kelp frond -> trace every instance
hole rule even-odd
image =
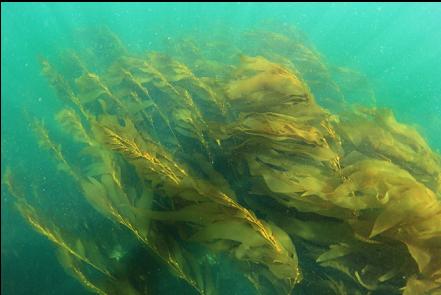
[[[202,36],[167,45],[166,50],[142,55],[132,54],[110,30],[101,28],[81,33],[90,44],[64,55],[63,69],[59,71],[46,58],[41,61],[43,72],[61,100],[67,104],[55,117],[62,128],[48,128],[38,119],[31,124],[42,148],[50,151],[57,164],[78,187],[79,195],[99,213],[109,220],[109,228],[127,233],[163,266],[198,294],[216,294],[231,282],[219,275],[222,268],[246,280],[248,287],[261,294],[289,294],[293,292],[332,292],[342,294],[389,293],[436,293],[440,287],[441,156],[433,150],[415,128],[397,121],[391,111],[368,107],[354,107],[348,103],[355,95],[372,100],[374,96],[368,82],[361,76],[348,69],[331,67],[297,30],[287,28],[285,34],[264,30],[247,31],[243,36],[243,44],[208,40]],[[35,230],[53,242],[60,250],[60,264],[89,290],[98,294],[137,294],[149,289],[145,282],[137,282],[126,269],[116,277],[112,271],[113,259],[90,250],[99,248],[100,241],[65,233],[62,225],[45,216],[29,202],[26,192],[8,168],[5,172],[4,181],[21,214]],[[70,136],[65,142],[55,143],[51,130],[61,130]],[[95,280],[84,267],[95,269],[104,278]],[[146,276],[153,270],[143,266],[140,276]],[[75,153],[65,147],[73,142],[81,143],[73,146]],[[75,154],[79,145],[82,153]]]

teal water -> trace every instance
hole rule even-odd
[[[167,4],[108,3],[104,4],[26,4],[2,3],[1,10],[1,144],[2,176],[7,165],[12,163],[24,166],[29,175],[36,175],[52,194],[51,204],[75,210],[69,202],[69,194],[58,184],[50,184],[51,169],[42,163],[50,160],[40,153],[23,115],[22,109],[31,110],[33,115],[50,121],[54,112],[60,105],[41,72],[37,56],[42,55],[49,57],[57,55],[60,49],[75,46],[80,41],[75,38],[75,31],[82,27],[105,25],[117,34],[131,51],[159,50],[165,40],[170,42],[194,31],[234,43],[240,41],[240,31],[265,26],[265,21],[271,21],[281,27],[293,25],[302,31],[329,64],[352,68],[366,75],[375,92],[377,106],[383,106],[392,109],[399,120],[416,126],[434,149],[441,150],[441,30],[441,5],[436,3],[384,4],[330,4],[254,4],[250,3],[190,4],[177,3]],[[88,294],[79,283],[64,273],[53,254],[52,244],[33,231],[11,206],[11,199],[2,184],[1,244],[2,278],[2,294]]]

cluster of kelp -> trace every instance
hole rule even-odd
[[[64,105],[57,115],[58,129],[48,130],[40,120],[33,120],[32,125],[42,147],[51,152],[63,181],[70,180],[78,199],[84,199],[109,221],[104,228],[95,228],[90,221],[80,230],[42,209],[46,197],[37,187],[20,184],[13,168],[6,170],[4,181],[15,199],[18,210],[33,228],[57,245],[59,260],[63,267],[88,289],[99,294],[143,294],[160,292],[154,286],[156,269],[165,269],[191,292],[203,294],[231,293],[292,294],[441,294],[441,156],[431,149],[415,129],[397,122],[390,111],[373,108],[350,106],[344,103],[344,87],[332,78],[345,73],[355,79],[350,70],[331,71],[312,47],[296,31],[287,31],[285,35],[264,31],[244,33],[242,46],[188,39],[171,42],[162,53],[133,54],[129,52],[115,35],[106,29],[98,29],[88,34],[88,46],[77,52],[72,50],[63,52],[57,66],[41,57],[42,70]],[[132,249],[122,241],[131,235],[150,260],[137,259],[128,266],[126,257]],[[51,133],[60,129],[68,134],[69,140],[61,145],[55,141]],[[222,268],[249,287],[237,290]],[[68,155],[66,147],[76,147],[79,152]],[[69,217],[81,219],[81,212],[75,212]],[[32,193],[39,202],[32,202]]]

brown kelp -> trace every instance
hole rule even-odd
[[[98,212],[110,233],[97,235],[93,225],[82,231],[64,226],[64,220],[46,213],[35,203],[44,203],[45,198],[34,185],[17,184],[14,167],[7,170],[4,180],[20,213],[34,229],[55,244],[62,267],[92,292],[99,294],[138,294],[155,293],[153,266],[175,276],[177,284],[196,294],[221,294],[230,292],[225,268],[253,293],[270,294],[439,294],[441,290],[441,158],[415,129],[396,120],[391,111],[367,106],[352,106],[346,100],[348,86],[341,83],[349,69],[331,69],[317,52],[295,29],[280,33],[257,30],[244,33],[243,43],[230,46],[219,41],[185,38],[180,42],[167,44],[163,52],[131,53],[109,29],[82,30],[82,51],[68,50],[63,52],[58,66],[41,57],[43,73],[64,105],[56,115],[57,129],[48,128],[36,119],[30,123],[42,147],[52,154],[57,171],[54,176],[71,184],[79,202],[85,202]],[[129,249],[123,238],[140,249],[150,263],[126,266]],[[67,134],[70,141],[59,143],[52,135],[58,131]],[[79,153],[70,153],[64,148],[69,146]],[[372,90],[364,93],[371,99]]]

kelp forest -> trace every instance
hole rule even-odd
[[[189,35],[166,43],[160,51],[133,51],[110,29],[101,27],[82,30],[77,48],[60,48],[59,56],[38,56],[43,74],[62,106],[52,114],[55,124],[48,124],[28,110],[23,114],[43,155],[48,155],[49,182],[62,183],[64,195],[47,195],[25,170],[10,163],[3,176],[3,182],[15,204],[16,210],[37,233],[52,242],[54,253],[63,269],[93,294],[338,294],[441,294],[441,155],[431,148],[415,127],[398,122],[391,110],[376,107],[375,95],[367,78],[354,70],[331,65],[299,31],[290,28],[282,32],[259,29],[242,32],[238,44]],[[77,205],[73,211],[48,204],[62,197]],[[366,104],[352,104],[351,97],[363,98]]]

